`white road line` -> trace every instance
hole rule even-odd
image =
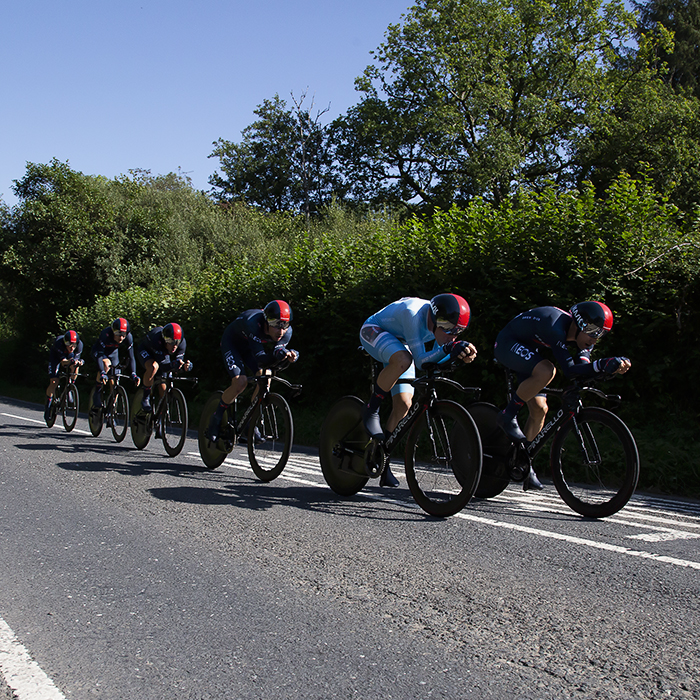
[[[19,642],[11,629],[4,620],[0,617],[0,671],[11,689],[19,700],[66,700],[65,696],[60,692],[53,682],[30,656],[26,648]]]
[[[42,425],[46,427],[46,422],[43,420],[39,420],[13,414],[1,412],[0,415],[7,417],[23,420]],[[85,435],[90,435],[91,433],[87,431],[76,428],[72,432],[79,433]],[[53,429],[64,429],[63,426],[57,423],[53,427]]]

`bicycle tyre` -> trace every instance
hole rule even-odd
[[[167,402],[161,414],[161,437],[166,453],[171,457],[175,457],[180,454],[186,441],[188,425],[188,409],[184,395],[180,389],[172,387],[167,397]]]
[[[281,474],[289,458],[293,442],[293,419],[288,403],[281,395],[269,392],[262,402],[258,404],[249,423],[247,436],[248,444],[248,455],[252,470],[259,480],[266,482],[272,481]]]
[[[65,431],[70,432],[73,430],[76,424],[79,412],[79,395],[75,384],[71,382],[68,385],[61,404],[62,419]]]
[[[599,407],[583,407],[576,416],[576,423],[580,428],[580,433],[575,432],[574,420],[567,421],[555,434],[550,455],[553,481],[560,496],[570,508],[584,517],[595,518],[607,517],[621,510],[628,502],[635,491],[639,476],[639,456],[635,440],[629,429],[619,417],[607,410]],[[585,456],[586,450],[588,455],[597,454],[600,464],[593,464]]]
[[[342,398],[332,406],[323,422],[320,433],[320,441],[319,458],[324,478],[329,487],[337,494],[344,497],[351,496],[362,490],[369,480],[369,476],[364,475],[364,451],[370,440],[362,421],[363,402],[355,396],[347,396]],[[336,448],[348,451],[339,456],[333,453]]]
[[[450,400],[438,400],[415,421],[408,434],[405,455],[405,467],[408,486],[417,504],[427,513],[436,517],[448,517],[459,512],[468,504],[479,483],[482,461],[482,447],[477,427],[468,412],[460,405]]]
[[[496,497],[506,489],[510,482],[510,478],[508,466],[508,455],[513,446],[512,441],[497,424],[496,419],[500,410],[494,405],[484,402],[478,402],[465,407],[477,426],[482,444],[483,457],[480,481],[474,494],[476,498],[486,499]]]
[[[117,443],[122,442],[125,438],[130,422],[130,413],[128,396],[126,390],[121,385],[117,385],[114,390],[114,396],[111,413],[111,430],[114,438]]]
[[[205,467],[210,470],[218,468],[224,461],[227,455],[226,451],[220,449],[217,445],[220,442],[213,443],[206,437],[205,432],[209,425],[209,423],[219,404],[223,393],[222,391],[215,391],[207,401],[203,409],[200,419],[198,433],[199,452]],[[220,428],[220,432],[228,419],[227,410],[225,411]]]
[[[60,398],[62,394],[62,384],[63,378],[60,377],[54,390],[52,403],[49,409],[49,417],[44,419],[48,428],[54,427],[58,414],[60,402]]]
[[[94,409],[94,399],[95,387],[93,387],[89,394],[88,407],[88,426],[93,437],[99,436],[103,428],[103,409]]]
[[[153,423],[152,416],[147,415],[141,407],[141,403],[143,396],[143,392],[140,388],[134,396],[132,401],[131,420],[131,434],[132,440],[136,448],[140,450],[144,449],[148,444],[151,438]]]

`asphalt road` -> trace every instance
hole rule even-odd
[[[39,407],[0,399],[0,616],[64,698],[118,700],[375,698],[410,700],[429,698],[531,699],[600,698],[699,698],[700,502],[638,496],[619,514],[602,521],[585,521],[565,507],[550,484],[544,493],[524,493],[514,486],[492,501],[474,501],[460,515],[444,520],[430,518],[414,505],[398,466],[402,487],[393,491],[372,486],[349,500],[338,499],[324,484],[317,458],[309,449],[296,451],[282,476],[267,485],[256,480],[242,452],[211,473],[202,468],[194,439],[172,460],[157,441],[138,452],[129,439],[117,445],[108,433],[93,439],[82,416],[74,433],[45,428]]]

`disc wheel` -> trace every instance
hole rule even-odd
[[[56,421],[59,405],[58,392],[55,390],[51,406],[49,407],[49,411],[48,418],[45,418],[46,424],[49,428],[53,427]]]
[[[94,406],[94,401],[95,387],[93,387],[89,394],[88,407],[88,426],[92,435],[96,437],[101,433],[103,426],[103,409]]]
[[[140,450],[145,448],[150,440],[153,426],[152,414],[145,413],[140,405],[143,397],[143,392],[140,388],[136,393],[132,401],[131,420],[131,435],[134,445]]]
[[[439,400],[420,416],[411,428],[407,439],[405,461],[407,483],[415,500],[421,508],[429,514],[438,517],[448,517],[462,510],[467,504],[476,490],[481,473],[482,451],[478,430],[471,417],[463,407],[453,401]]]
[[[293,421],[291,411],[286,401],[281,395],[269,392],[262,402],[258,404],[250,421],[247,435],[249,460],[254,474],[262,481],[268,482],[273,480],[281,474],[288,460],[291,451],[293,440]]]
[[[346,396],[332,406],[321,427],[319,457],[323,475],[329,487],[340,496],[350,496],[359,492],[367,483],[369,479],[364,470],[364,453],[370,439],[363,425],[362,417],[363,403],[358,397]]]
[[[477,427],[482,442],[483,458],[480,481],[474,495],[478,498],[486,499],[495,497],[506,489],[510,481],[508,466],[508,457],[513,445],[510,439],[495,422],[499,412],[498,408],[491,404],[480,402],[466,407]]]
[[[114,398],[111,413],[111,430],[114,438],[117,443],[122,442],[126,436],[130,421],[130,413],[128,397],[126,390],[120,385],[116,385],[114,392]]]
[[[628,428],[615,414],[598,407],[585,407],[580,410],[574,420],[567,421],[555,434],[550,453],[553,482],[561,497],[568,506],[584,517],[601,518],[614,514],[625,506],[635,491],[639,476],[639,456],[634,438]]]
[[[161,415],[161,429],[162,441],[166,452],[171,458],[179,455],[183,448],[187,437],[188,421],[188,411],[186,401],[182,392],[177,388],[172,388],[168,394],[167,401],[165,408]]]
[[[206,436],[206,431],[213,416],[221,400],[223,392],[218,390],[212,394],[206,403],[201,415],[198,432],[198,436],[199,452],[203,462],[207,469],[213,470],[219,467],[224,461],[228,451],[220,449],[221,441],[219,438],[216,443],[211,442]],[[219,428],[219,436],[221,436],[221,431],[228,421],[228,411],[225,411]]]
[[[75,384],[71,382],[68,386],[63,398],[61,407],[63,424],[66,432],[71,432],[74,428],[77,421],[79,410],[79,395]]]

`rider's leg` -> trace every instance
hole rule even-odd
[[[538,395],[527,402],[529,414],[524,431],[527,441],[532,441],[539,433],[543,428],[548,410],[547,397],[542,395]]]
[[[206,434],[210,441],[216,442],[219,428],[224,413],[235,400],[245,389],[247,385],[247,376],[241,373],[237,376],[232,377],[230,386],[225,389],[218,406],[210,421]]]
[[[374,390],[366,407],[364,421],[365,428],[374,437],[380,439],[384,436],[379,417],[379,412],[382,401],[391,390],[399,379],[412,366],[412,355],[406,350],[400,350],[391,355],[388,363],[380,373],[375,384]]]
[[[400,391],[392,395],[392,411],[387,421],[386,426],[388,432],[391,433],[402,419],[406,416],[412,404],[413,391]],[[384,486],[395,487],[399,486],[399,482],[391,470],[388,462],[380,478],[380,486]]]
[[[142,407],[144,411],[151,411],[151,393],[155,377],[159,367],[159,364],[153,359],[149,359],[144,362],[143,390]]]
[[[541,360],[535,366],[530,377],[521,381],[506,407],[499,416],[499,425],[510,437],[519,442],[523,442],[527,439],[520,429],[517,420],[517,415],[522,407],[536,397],[539,392],[552,381],[556,373],[554,365],[548,360]]]
[[[93,406],[97,408],[102,407],[102,391],[106,382],[105,378],[111,365],[110,359],[105,356],[97,357],[98,371],[93,398]]]

